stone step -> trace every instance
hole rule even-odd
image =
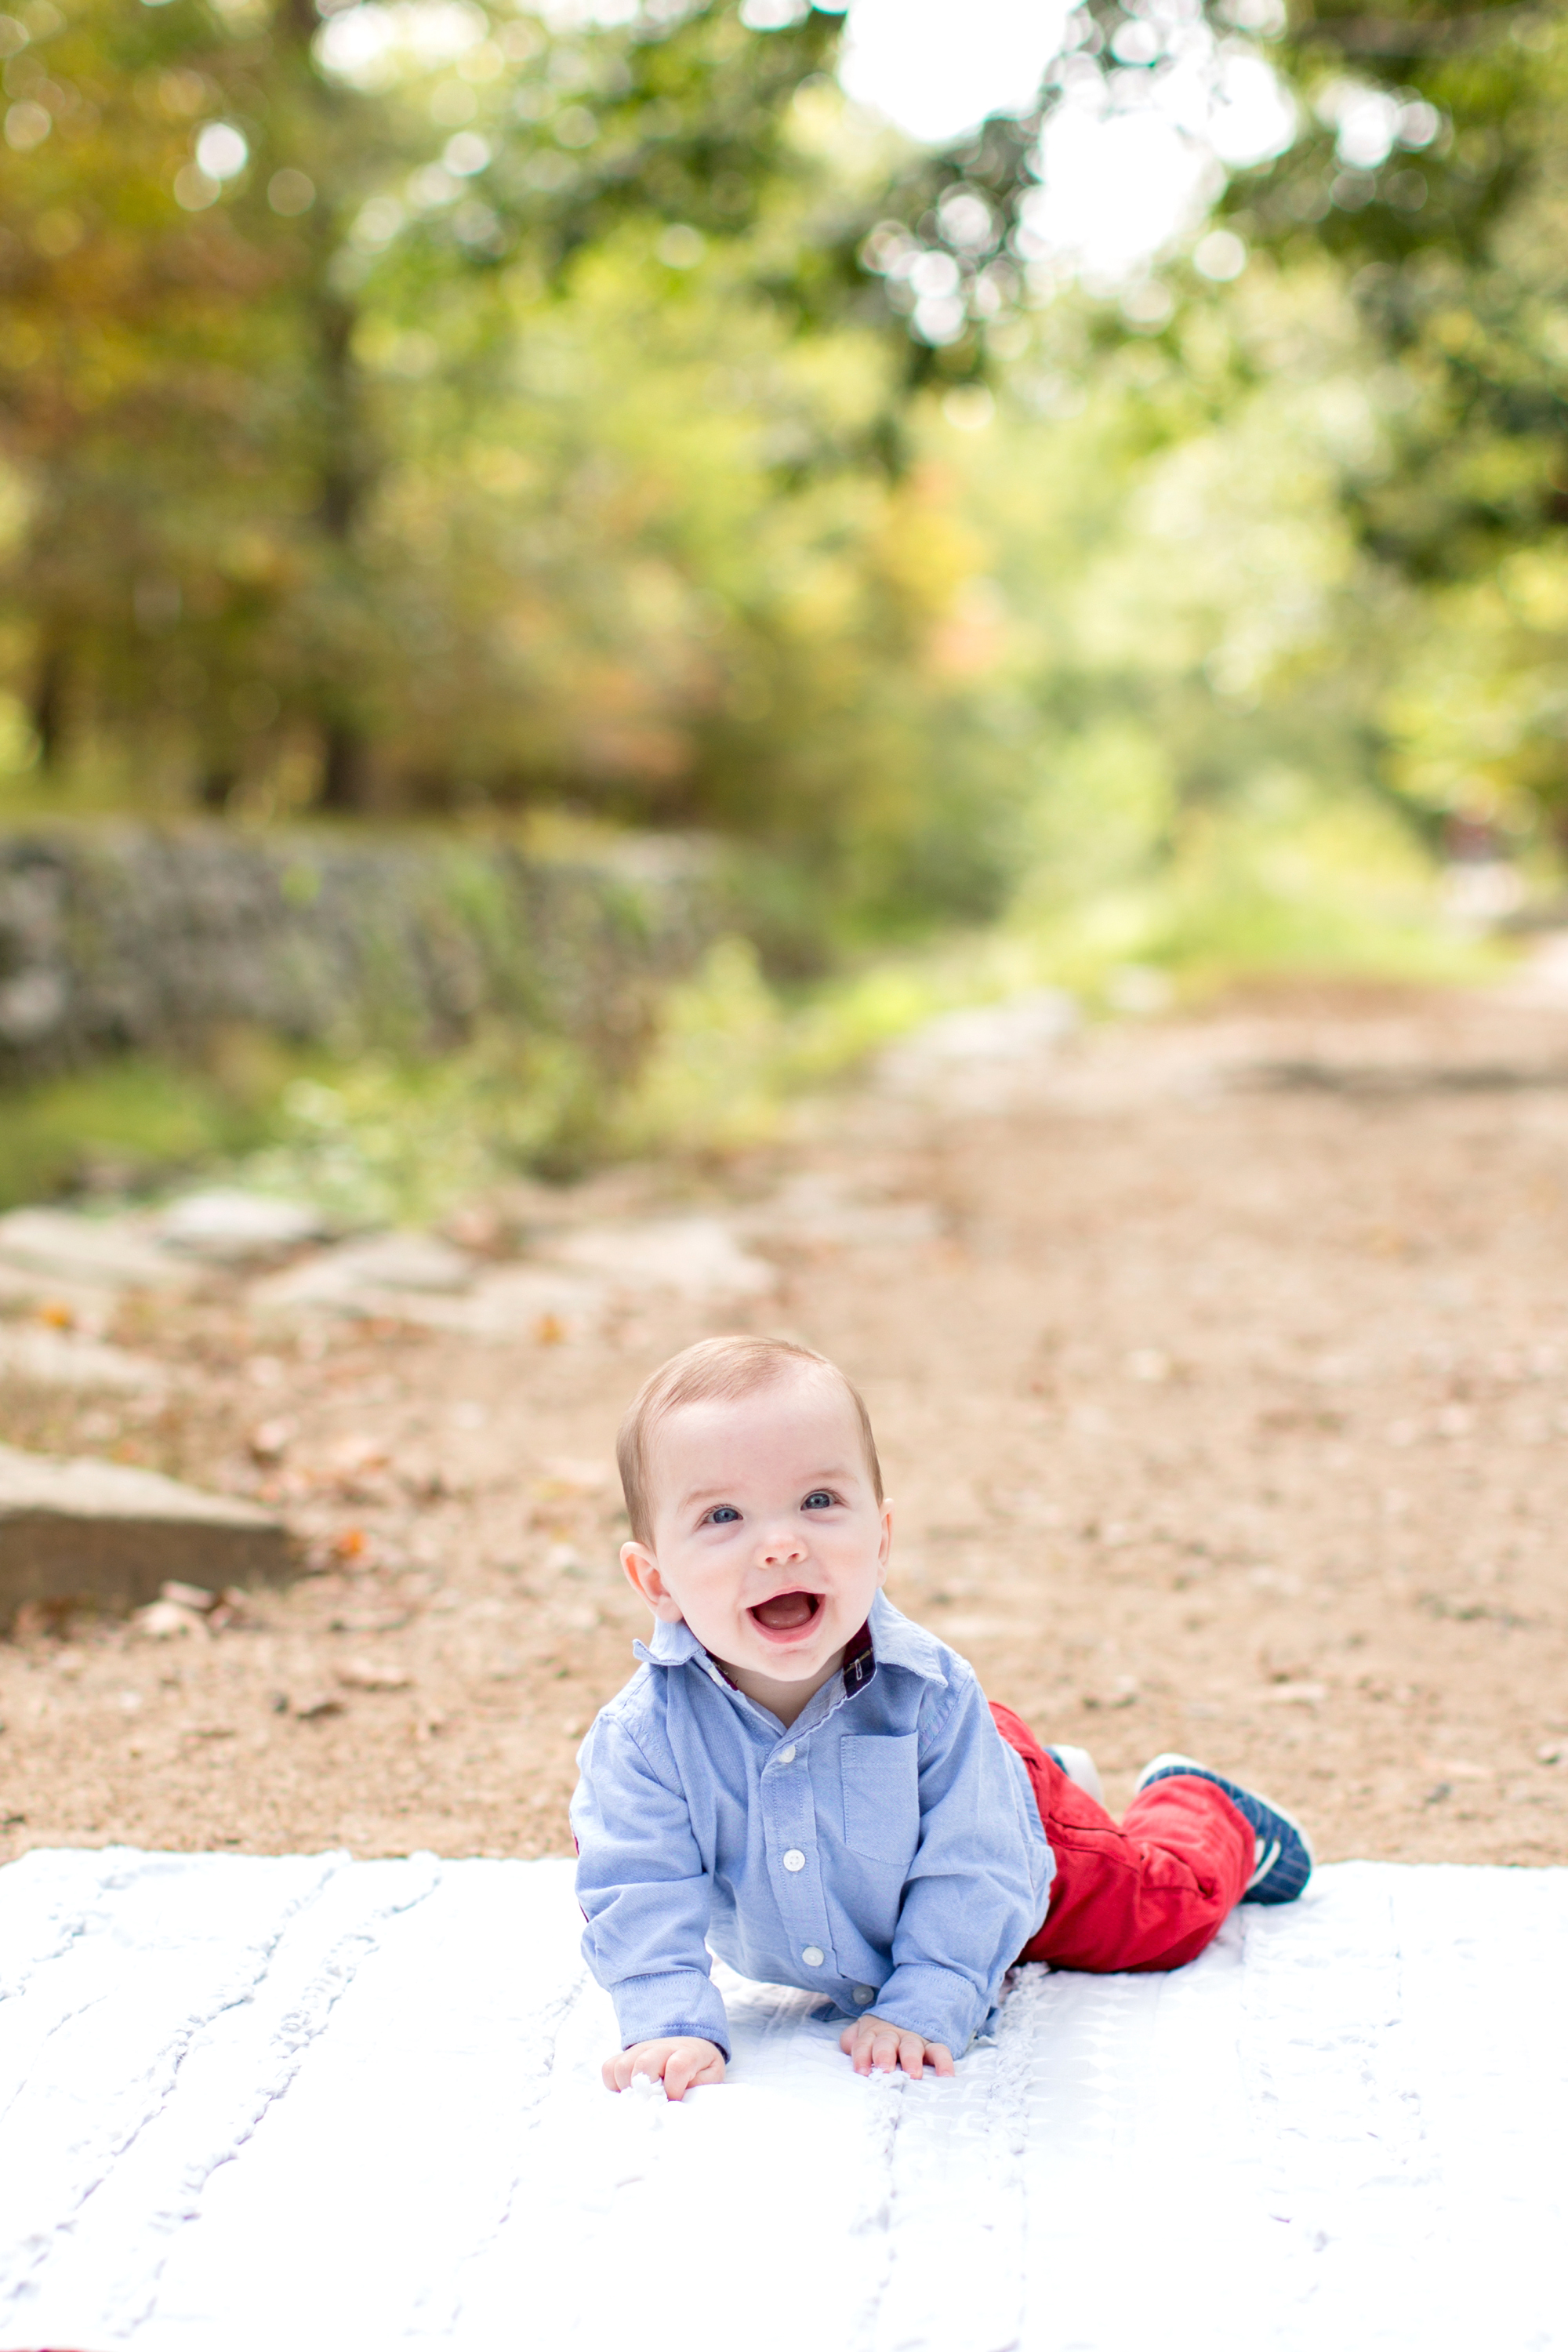
[[[92,1217],[65,1209],[38,1206],[17,1209],[0,1217],[0,1264],[33,1276],[110,1289],[184,1290],[198,1279],[198,1268],[163,1248],[144,1220],[133,1215]]]
[[[8,1631],[24,1603],[59,1609],[88,1602],[117,1612],[153,1600],[170,1579],[212,1591],[284,1580],[290,1570],[288,1533],[282,1520],[250,1502],[195,1489],[152,1471],[94,1459],[46,1456],[0,1445],[0,1631]]]

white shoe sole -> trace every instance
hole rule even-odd
[[[1053,1742],[1049,1748],[1068,1778],[1103,1806],[1104,1797],[1102,1783],[1091,1753],[1083,1748]]]

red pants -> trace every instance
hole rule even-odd
[[[1056,1867],[1046,1920],[1018,1957],[1064,1969],[1103,1973],[1173,1969],[1201,1953],[1240,1897],[1255,1864],[1254,1834],[1238,1810],[1215,1784],[1187,1774],[1158,1781],[1134,1799],[1120,1826],[1090,1795],[1070,1780],[1012,1710],[993,1701],[990,1708],[1002,1736],[1025,1761]]]

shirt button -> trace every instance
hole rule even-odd
[[[823,1964],[825,1956],[821,1948],[815,1946],[809,1946],[803,1948],[802,1958],[805,1964],[814,1968],[819,1967]]]
[[[854,1999],[858,2005],[867,2005],[875,1998],[875,1987],[861,1985],[854,1988]]]
[[[805,1856],[799,1849],[789,1849],[783,1854],[783,1861],[784,1868],[792,1873],[798,1872],[805,1866]]]
[[[776,1760],[783,1764],[787,1764],[795,1761],[797,1751],[795,1746],[792,1744],[779,1751]]]

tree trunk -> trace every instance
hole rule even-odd
[[[63,744],[64,717],[68,664],[63,641],[50,634],[41,643],[30,700],[29,717],[38,742],[41,766],[47,772],[58,769]]]
[[[375,465],[369,452],[353,341],[358,314],[352,300],[331,284],[329,274],[342,228],[334,189],[328,181],[310,214],[311,275],[303,293],[314,347],[315,444],[312,455],[315,481],[314,521],[330,551],[328,562],[352,594],[353,584],[353,541]],[[323,810],[353,813],[363,803],[369,744],[359,723],[339,709],[329,715],[322,707],[336,698],[345,680],[331,674],[333,649],[326,647],[327,674],[317,689],[321,762],[315,804]],[[301,100],[325,134],[324,152],[332,152],[331,132],[344,111],[344,94],[322,82],[312,63],[310,47],[321,21],[314,0],[285,0],[278,25],[294,48]]]
[[[340,813],[356,812],[363,803],[366,764],[366,745],[360,729],[342,718],[325,721],[322,730],[322,758],[317,805],[325,810]]]
[[[216,814],[223,814],[226,809],[230,795],[237,781],[237,770],[234,761],[222,759],[209,759],[205,767],[200,784],[200,798],[203,807]]]

